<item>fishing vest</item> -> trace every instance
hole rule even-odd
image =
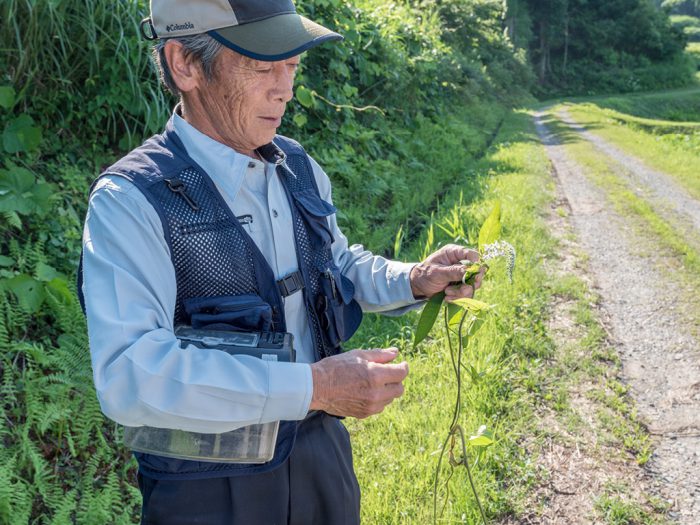
[[[292,212],[298,271],[279,280],[264,257],[226,203],[210,177],[191,159],[169,121],[163,134],[154,136],[105,171],[93,184],[105,175],[125,177],[142,192],[159,215],[175,272],[177,289],[173,326],[190,325],[196,328],[224,329],[228,327],[240,329],[286,331],[283,297],[296,293],[302,293],[317,360],[340,353],[342,344],[358,329],[362,316],[361,308],[354,298],[354,285],[340,271],[333,259],[331,249],[333,238],[327,217],[337,210],[321,198],[308,156],[297,142],[279,135],[269,144],[256,150],[265,161],[273,163],[284,187]],[[142,474],[158,479],[196,479],[260,473],[270,471],[282,464],[290,454],[294,443],[298,421],[281,421],[273,459],[265,464],[229,464],[176,459],[135,452]],[[83,310],[81,257],[78,288]]]

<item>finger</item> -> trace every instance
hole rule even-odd
[[[399,383],[407,377],[409,370],[408,365],[405,361],[401,363],[393,364],[386,364],[376,365],[373,369],[375,383],[384,385],[386,384]]]
[[[460,264],[447,266],[434,266],[432,270],[432,277],[441,282],[444,286],[448,286],[450,283],[462,281],[465,274],[465,267]]]
[[[459,289],[462,285],[452,285],[447,287],[444,291],[446,299],[452,298],[456,297],[457,294]]]
[[[451,302],[457,299],[466,298],[473,298],[476,289],[474,285],[463,285],[456,287],[452,290],[449,297],[446,292],[446,301]]]
[[[404,388],[403,384],[399,383],[394,383],[390,384],[387,384],[385,388],[385,394],[392,400],[402,396],[404,392]]]
[[[398,354],[398,349],[394,347],[383,349],[362,350],[358,351],[357,355],[361,358],[371,362],[380,363],[388,363],[394,360]]]
[[[475,290],[480,288],[482,284],[486,271],[486,268],[482,267],[479,271],[479,273],[475,276],[473,281],[474,287]]]
[[[443,264],[455,264],[464,260],[467,260],[471,262],[476,262],[479,260],[479,256],[478,252],[468,248],[454,244],[443,247]]]
[[[477,251],[469,249],[463,248],[463,254],[460,258],[459,260],[467,260],[474,263],[479,261],[480,257],[479,253]]]

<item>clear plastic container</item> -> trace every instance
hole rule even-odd
[[[273,458],[279,425],[279,421],[250,425],[229,432],[217,434],[208,434],[144,426],[140,427],[124,427],[124,445],[136,451],[174,458],[225,463],[265,463]]]
[[[137,427],[124,427],[123,444],[135,451],[175,458],[223,463],[265,463],[273,458],[279,426],[279,420],[270,423],[249,425],[226,433],[214,434],[199,433],[180,430],[145,426]],[[181,326],[175,332],[183,348],[190,344],[200,348],[221,350],[233,355],[247,355],[265,360],[291,362],[295,360],[292,335],[288,333],[219,331],[193,329],[187,326]]]

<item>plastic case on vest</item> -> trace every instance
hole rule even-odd
[[[250,425],[231,431],[218,434],[209,434],[144,426],[124,428],[124,444],[133,450],[172,458],[223,463],[245,463],[258,464],[268,462],[273,458],[279,426],[279,421]],[[216,349],[235,355],[247,355],[266,360],[290,362],[296,361],[291,334],[275,332],[247,332],[198,330],[187,327],[179,327],[175,333],[183,346],[191,344],[199,348]]]

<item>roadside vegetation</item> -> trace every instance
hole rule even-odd
[[[687,85],[691,80],[684,38],[663,13],[642,0],[555,2],[557,8],[543,13],[538,2],[496,0],[405,2],[315,0],[298,6],[313,19],[339,30],[346,37],[342,45],[322,47],[304,56],[282,133],[299,140],[331,176],[341,226],[352,242],[362,242],[375,252],[415,261],[448,241],[474,244],[478,226],[498,199],[503,206],[503,236],[519,251],[514,285],[499,277],[487,281],[478,298],[497,306],[465,355],[470,371],[464,390],[462,427],[474,434],[484,423],[494,432],[494,444],[476,455],[475,480],[490,518],[506,519],[526,514],[539,474],[524,444],[543,436],[535,421],[541,406],[567,407],[562,380],[549,366],[559,359],[546,327],[551,301],[566,285],[550,279],[541,263],[557,249],[541,216],[552,199],[548,164],[526,113],[513,109],[534,102],[533,94],[627,91]],[[137,522],[140,502],[134,461],[119,443],[119,428],[102,416],[94,393],[84,320],[76,298],[75,281],[88,188],[99,172],[164,124],[174,102],[159,87],[136,26],[148,10],[144,0],[37,2],[5,1],[0,7],[0,92],[0,446],[0,523],[103,524]],[[416,315],[398,319],[369,316],[347,348],[398,345],[412,369],[405,395],[379,418],[346,421],[355,441],[355,459],[363,493],[363,516],[366,523],[428,523],[432,517],[432,483],[440,444],[448,428],[454,382],[444,337],[439,331],[416,351],[410,349]],[[476,523],[478,511],[462,472],[456,472],[449,485],[443,519],[455,523]],[[649,450],[635,428],[615,438],[642,463]],[[628,409],[611,406],[611,428],[626,428],[616,418],[628,416]],[[682,120],[681,105],[676,106],[679,117],[635,114],[640,119]],[[678,154],[692,154],[692,147],[669,140]],[[595,333],[583,347],[597,353]],[[589,68],[600,59],[605,69]]]

